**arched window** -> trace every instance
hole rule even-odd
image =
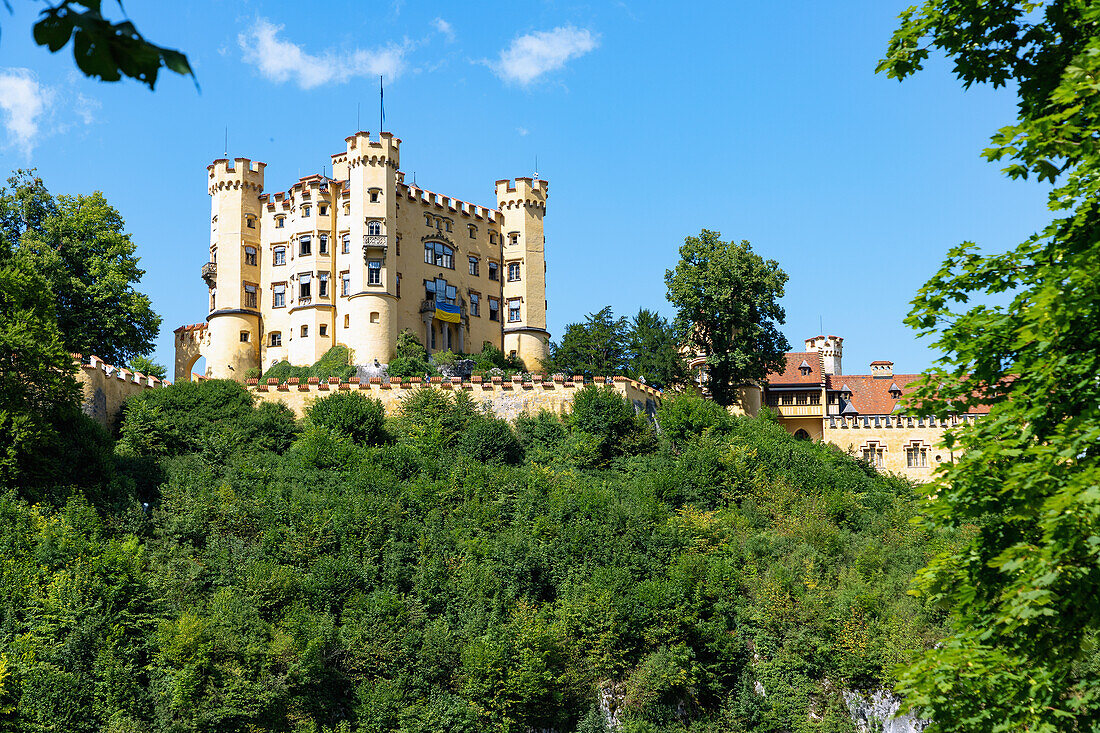
[[[430,264],[449,269],[454,269],[454,252],[453,248],[438,242],[425,242],[425,253],[424,262]]]
[[[382,233],[382,226],[381,222],[377,221],[370,221],[367,225],[367,234],[373,236],[380,236]]]
[[[802,440],[806,441],[810,440],[810,436],[806,430],[801,428],[795,432],[794,437],[797,440]]]

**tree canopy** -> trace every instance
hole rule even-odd
[[[134,288],[144,274],[135,255],[136,246],[125,231],[125,221],[99,191],[89,195],[52,195],[34,171],[17,171],[0,190],[0,258],[20,256],[44,278],[54,301],[56,320],[65,348],[72,353],[95,354],[111,363],[125,364],[133,357],[150,352],[162,319],[152,310],[150,298]]]
[[[938,730],[967,731],[1012,730],[1072,731],[1094,729],[1100,712],[1100,669],[1094,648],[1100,629],[1100,385],[1100,151],[1096,141],[1100,123],[1100,5],[1094,2],[979,3],[972,0],[930,0],[905,12],[878,70],[902,80],[918,72],[933,51],[947,55],[964,87],[978,82],[1011,87],[1019,98],[1017,121],[997,131],[984,155],[989,161],[1007,161],[1006,175],[1050,181],[1051,224],[1005,253],[984,253],[969,241],[957,246],[917,296],[906,323],[928,336],[944,355],[928,373],[912,404],[937,415],[988,404],[990,417],[949,434],[947,441],[962,457],[942,469],[928,516],[936,527],[977,526],[970,544],[936,558],[923,572],[918,586],[927,598],[951,610],[952,635],[906,671],[900,687],[914,705],[934,718]]]
[[[732,405],[742,384],[763,378],[768,372],[783,368],[783,355],[791,346],[778,328],[785,320],[785,311],[777,302],[783,295],[788,277],[775,260],[766,260],[754,252],[748,240],[738,243],[721,241],[719,232],[703,229],[698,236],[688,236],[680,250],[680,260],[675,269],[666,272],[667,297],[678,311],[674,324],[680,342],[705,358],[707,388],[713,399],[721,405]]]

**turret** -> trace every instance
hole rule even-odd
[[[810,352],[819,352],[822,357],[824,372],[829,375],[842,375],[842,350],[843,338],[832,335],[826,336],[820,335],[805,340],[805,351]]]
[[[202,276],[209,286],[209,313],[210,348],[207,358],[207,376],[244,381],[247,370],[259,366],[259,344],[262,337],[259,306],[260,269],[258,263],[260,244],[261,210],[260,196],[264,186],[264,163],[236,157],[232,162],[220,158],[208,166],[208,191],[211,197],[211,231],[210,260],[202,269]]]
[[[396,287],[397,172],[399,165],[400,140],[383,131],[375,141],[365,131],[346,138],[347,149],[345,157],[339,164],[347,167],[350,190],[350,211],[349,228],[352,245],[346,264],[350,277],[348,305],[348,346],[356,363],[388,362],[397,336]],[[372,268],[378,271],[377,282],[372,282],[369,272]]]
[[[504,345],[504,353],[514,353],[532,370],[541,370],[549,355],[549,333],[546,329],[546,290],[545,240],[543,226],[549,187],[548,181],[528,178],[517,178],[514,182],[500,179],[495,183],[498,206],[502,214],[501,230],[504,240],[502,248]]]

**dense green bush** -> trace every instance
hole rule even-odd
[[[316,378],[324,380],[334,377],[346,380],[356,375],[357,369],[355,365],[350,364],[350,353],[346,346],[336,345],[325,352],[319,360],[309,367],[293,366],[288,361],[284,360],[273,365],[261,375],[245,375],[249,376],[259,376],[263,381],[273,377],[282,383],[291,378],[298,378],[304,383],[310,378]]]
[[[349,438],[359,444],[373,446],[384,444],[389,438],[385,426],[385,415],[383,405],[379,400],[369,398],[354,392],[336,392],[320,399],[314,400],[306,409],[306,417],[309,422],[317,426],[326,428]]]
[[[408,392],[400,414],[384,417],[358,395],[336,394],[316,402],[301,431],[281,405],[255,407],[239,385],[205,382],[146,392],[125,408],[118,485],[152,486],[149,511],[134,503],[89,502],[76,493],[42,506],[0,495],[0,658],[9,675],[0,681],[0,731],[317,731],[607,731],[596,704],[600,690],[611,690],[626,731],[769,731],[852,733],[841,690],[891,685],[894,666],[939,639],[941,614],[905,592],[917,567],[962,539],[913,524],[923,501],[908,483],[878,473],[829,446],[794,440],[773,421],[731,417],[684,397],[665,404],[658,419],[673,425],[658,444],[630,404],[603,387],[580,390],[574,413],[564,420],[547,412],[507,424],[479,410],[466,393],[423,388]]]

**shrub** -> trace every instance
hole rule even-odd
[[[417,337],[411,330],[405,329],[399,334],[394,346],[394,358],[426,362],[428,361],[428,355],[426,350]]]
[[[528,459],[540,463],[548,463],[562,456],[562,450],[567,438],[567,432],[558,415],[543,409],[536,416],[520,415],[515,422],[515,431]]]
[[[642,453],[652,449],[656,443],[645,435],[649,430],[648,424],[635,418],[635,411],[631,404],[609,388],[589,385],[576,393],[569,421],[572,431],[586,434],[596,441],[598,460],[603,463],[618,455]]]
[[[456,437],[463,432],[474,422],[482,419],[470,397],[464,392],[448,393],[423,385],[407,396],[401,406],[401,413],[395,421],[403,440],[416,445],[425,450],[436,453],[455,444]]]
[[[733,418],[722,406],[693,392],[686,392],[663,400],[657,415],[657,423],[664,438],[676,445],[692,440],[712,431],[724,431],[730,429]]]
[[[354,468],[362,458],[362,454],[351,438],[334,430],[316,425],[309,425],[292,447],[291,452],[303,465],[321,469]]]
[[[405,357],[396,357],[391,360],[387,366],[387,376],[401,378],[438,376],[438,371],[431,364],[426,361],[420,359]]]
[[[357,370],[355,366],[350,363],[350,351],[344,346],[339,345],[331,347],[313,366],[305,367],[294,366],[285,360],[277,363],[269,368],[262,376],[263,380],[274,378],[282,382],[290,378],[298,378],[304,382],[313,376],[324,381],[332,377],[343,379],[348,379],[356,375]]]
[[[385,427],[385,417],[383,405],[379,400],[369,398],[354,392],[337,392],[312,402],[306,409],[306,417],[311,424],[331,430],[346,436],[359,444],[375,446],[387,442],[388,438]]]
[[[494,418],[473,422],[459,437],[457,443],[460,452],[479,462],[488,463],[517,464],[523,461],[524,450],[511,426],[504,420]]]

